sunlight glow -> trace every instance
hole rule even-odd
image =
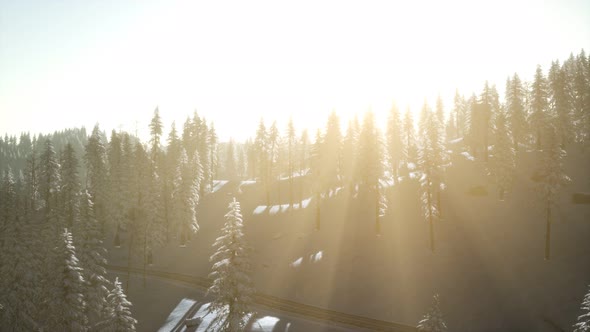
[[[485,79],[495,82],[502,93],[505,77],[517,71],[527,79],[534,69],[529,64],[536,62],[546,65],[554,58],[564,58],[590,39],[589,10],[579,10],[589,5],[577,0],[566,6],[562,1],[547,1],[541,6],[532,1],[486,3],[484,10],[477,1],[454,0],[450,1],[391,2],[303,1],[286,5],[270,1],[230,2],[155,1],[143,6],[128,4],[120,8],[118,3],[92,8],[73,3],[62,12],[49,5],[47,14],[36,13],[37,18],[49,24],[46,32],[21,25],[20,20],[32,19],[18,3],[7,6],[5,23],[0,23],[0,29],[5,31],[0,39],[0,107],[1,111],[0,132],[17,133],[24,130],[47,132],[59,128],[100,123],[107,130],[121,128],[145,136],[151,112],[159,105],[167,130],[174,119],[180,128],[184,119],[195,110],[218,124],[220,137],[243,139],[254,134],[249,131],[262,116],[269,122],[276,119],[282,127],[291,115],[299,127],[323,126],[329,112],[334,109],[345,119],[372,108],[378,119],[384,119],[394,100],[403,111],[408,106],[417,113],[425,97],[432,102],[440,93],[448,110],[456,87],[468,95],[480,89]],[[45,41],[47,37],[66,46],[63,51]],[[101,29],[94,28],[95,20],[118,13],[99,25]],[[88,22],[71,21],[70,15],[88,18]],[[33,118],[37,120],[33,126],[28,122]]]

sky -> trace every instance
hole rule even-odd
[[[274,119],[283,131],[290,116],[298,129],[323,127],[332,109],[340,115],[343,127],[351,116],[372,110],[382,124],[394,102],[403,110],[418,112],[425,99],[432,105],[439,94],[448,112],[456,89],[467,96],[480,91],[486,80],[496,84],[502,95],[507,76],[517,72],[523,79],[530,79],[538,63],[546,71],[552,60],[567,58],[571,52],[590,51],[590,0],[510,1],[484,1],[458,0],[436,1],[256,1],[68,1],[0,1],[0,134],[17,135],[22,132],[47,133],[70,127],[86,126],[91,129],[97,122],[103,130],[128,130],[147,138],[149,122],[157,106],[167,129],[174,120],[178,129],[194,111],[214,123],[221,140],[232,138],[240,140],[253,136],[262,117],[269,126]]]

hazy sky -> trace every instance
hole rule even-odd
[[[571,53],[590,48],[590,1],[472,1],[466,0],[432,1],[60,1],[0,1],[0,133],[45,132],[76,126],[92,127],[97,121],[106,130],[120,128],[145,134],[154,110],[158,105],[167,130],[173,119],[181,129],[183,121],[196,110],[214,122],[221,139],[253,136],[261,115],[268,123],[275,118],[283,129],[291,114],[298,127],[322,125],[333,108],[345,118],[370,108],[383,120],[394,99],[403,110],[408,105],[417,112],[425,97],[432,103],[439,92],[449,104],[456,87],[466,95],[480,91],[485,79],[497,83],[502,94],[507,76],[516,71],[528,80],[538,63],[546,70],[553,59],[565,59]]]

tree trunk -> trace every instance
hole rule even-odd
[[[551,209],[549,201],[547,201],[546,214],[546,228],[545,249],[545,260],[549,260],[550,258],[550,246],[551,226]]]
[[[429,220],[430,240],[430,246],[431,252],[434,252],[435,250],[434,235],[433,220],[432,201],[430,184],[428,184],[427,197],[428,197],[427,201],[429,214]]]
[[[439,220],[443,219],[442,218],[441,200],[440,188],[439,190],[438,188],[437,193],[437,208]]]
[[[380,194],[378,188],[376,188],[375,193],[375,223],[377,236],[381,234],[380,222],[379,217],[379,208]]]
[[[321,196],[319,191],[316,191],[316,230],[320,230],[320,198]]]
[[[144,237],[143,256],[143,286],[145,289],[146,285],[146,272],[147,252],[147,235],[148,237],[147,227],[145,227]]]

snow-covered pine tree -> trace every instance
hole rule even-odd
[[[353,181],[354,166],[356,149],[357,146],[356,141],[358,137],[358,133],[356,131],[351,119],[348,124],[346,134],[343,140],[342,151],[342,159],[341,172],[343,181],[349,189],[349,193],[352,194],[354,186]]]
[[[235,180],[238,176],[238,170],[237,172],[238,167],[236,164],[236,142],[231,138],[227,145],[226,150],[226,155],[224,172],[229,180]]]
[[[80,213],[78,225],[76,225],[76,241],[78,248],[78,254],[80,265],[83,269],[82,274],[85,280],[83,293],[87,303],[87,315],[91,324],[100,320],[106,305],[106,298],[109,291],[110,283],[106,278],[106,258],[107,252],[103,245],[102,236],[98,222],[95,217],[92,199],[89,192],[85,190],[80,196]]]
[[[15,331],[33,330],[37,327],[32,317],[36,314],[35,293],[36,288],[32,281],[30,273],[33,261],[30,249],[27,245],[27,235],[21,215],[17,210],[18,204],[18,194],[10,167],[4,173],[0,193],[0,200],[2,200],[2,222],[0,222],[0,277],[0,303],[6,304],[4,310],[0,312],[0,326],[9,327]]]
[[[160,144],[163,127],[158,107],[156,107],[155,111],[149,126],[150,131],[151,159],[154,165],[157,165],[157,161],[159,157],[161,150],[161,144]]]
[[[52,141],[47,138],[39,163],[40,174],[39,189],[41,196],[45,203],[45,211],[46,215],[49,215],[55,207],[55,197],[59,188],[59,165]]]
[[[206,156],[209,160],[210,174],[211,174],[209,182],[212,191],[213,187],[213,182],[218,175],[219,158],[218,151],[218,139],[213,122],[210,122],[208,134],[207,133],[209,147],[208,150],[209,154]]]
[[[24,208],[25,215],[28,216],[34,212],[38,207],[39,195],[39,173],[38,175],[39,161],[37,155],[34,149],[33,149],[28,156],[26,160],[26,165],[24,173],[24,193],[25,197]]]
[[[287,130],[287,154],[288,164],[289,190],[289,199],[290,207],[293,208],[294,197],[293,178],[293,174],[295,170],[295,154],[297,143],[296,134],[294,125],[292,117],[290,118],[288,123]]]
[[[401,162],[404,158],[405,151],[405,147],[402,136],[402,124],[398,107],[394,104],[391,109],[387,122],[387,128],[386,132],[387,140],[387,148],[391,173],[394,184],[397,183],[399,172],[399,167]]]
[[[405,158],[408,162],[416,162],[418,153],[416,144],[415,139],[414,120],[410,108],[408,107],[405,113],[403,123],[403,138],[405,141],[406,150],[405,153]]]
[[[85,148],[85,152],[84,159],[87,171],[86,187],[93,198],[96,217],[101,226],[101,230],[104,235],[105,229],[105,223],[107,219],[106,211],[108,207],[106,206],[107,202],[107,179],[106,156],[106,149],[103,142],[98,124],[94,128]]]
[[[526,131],[526,116],[524,103],[525,91],[519,76],[515,73],[511,80],[509,77],[506,84],[506,92],[505,96],[506,102],[506,112],[513,138],[512,140],[514,144],[515,150],[518,150],[518,145],[522,143],[524,134]]]
[[[454,104],[452,112],[454,115],[455,123],[454,127],[456,131],[453,137],[456,138],[464,137],[466,132],[466,116],[467,118],[466,109],[466,105],[465,98],[459,94],[459,90],[456,89],[454,100]]]
[[[535,132],[534,134],[536,143],[538,149],[542,149],[542,141],[541,137],[548,123],[546,115],[548,106],[548,99],[547,82],[540,66],[537,67],[532,85],[531,96],[531,112],[529,118],[530,123]]]
[[[432,332],[443,332],[447,331],[447,326],[444,320],[440,307],[440,301],[438,295],[434,295],[432,305],[429,310],[424,316],[422,320],[418,323],[417,327],[419,331]]]
[[[229,211],[225,216],[226,221],[222,230],[222,234],[215,242],[216,251],[209,260],[214,263],[210,276],[214,281],[208,292],[215,297],[208,310],[217,314],[211,325],[220,331],[243,331],[247,323],[247,318],[251,311],[252,296],[255,292],[249,276],[250,265],[247,246],[244,239],[242,215],[239,202],[234,198],[229,205]]]
[[[494,161],[495,166],[494,169],[498,186],[499,199],[503,200],[506,192],[510,189],[515,168],[515,152],[507,124],[507,116],[505,111],[502,109],[496,114],[495,123],[495,134]]]
[[[429,222],[430,238],[430,247],[431,251],[435,251],[434,235],[434,222],[440,218],[439,206],[437,197],[442,183],[442,170],[444,159],[443,154],[444,148],[441,137],[437,119],[425,102],[421,115],[420,130],[422,143],[419,152],[419,167],[422,172],[420,180],[422,193],[421,197],[422,208],[425,218]]]
[[[175,235],[179,236],[181,246],[184,246],[190,237],[191,232],[195,232],[199,229],[196,216],[196,209],[199,199],[199,189],[202,178],[202,171],[198,151],[195,151],[192,162],[189,161],[185,150],[183,148],[180,158],[176,173],[174,199],[175,222],[174,227]]]
[[[207,123],[205,118],[196,120],[199,117],[195,114],[194,122],[198,128],[197,140],[198,144],[198,151],[203,172],[203,180],[200,187],[200,196],[203,197],[212,190],[211,183],[213,176],[212,172],[210,154],[211,146],[209,138],[209,131]],[[192,155],[188,157],[192,159]],[[198,126],[197,123],[201,123]],[[187,153],[191,152],[187,150]]]
[[[487,162],[488,160],[489,133],[491,128],[491,120],[493,115],[492,104],[492,90],[489,86],[488,81],[486,81],[482,92],[480,96],[479,106],[481,111],[480,113],[481,117],[481,127],[483,154],[483,160]]]
[[[340,129],[340,121],[335,111],[332,111],[329,116],[326,127],[325,133],[321,147],[322,163],[322,169],[321,173],[323,178],[323,186],[322,190],[326,191],[333,187],[339,185],[339,180],[341,173],[340,167],[342,156],[342,137]]]
[[[583,313],[578,317],[577,322],[574,326],[574,332],[590,332],[590,289],[583,299],[581,306],[581,309]]]
[[[73,243],[71,233],[65,228],[63,232],[59,237],[53,250],[51,261],[52,261],[51,271],[46,271],[47,275],[51,275],[51,279],[48,284],[47,313],[45,324],[45,328],[49,331],[86,331],[88,328],[88,321],[85,310],[86,304],[83,294],[85,283]]]
[[[75,152],[71,144],[67,143],[61,155],[61,159],[60,178],[61,182],[60,189],[60,213],[63,220],[62,224],[63,226],[71,229],[74,225],[74,221],[78,213],[78,200],[77,196],[80,189],[80,185],[78,175],[78,160],[76,157]]]
[[[558,135],[557,130],[553,124],[548,124],[545,131],[544,149],[538,173],[542,179],[540,183],[541,204],[543,205],[544,215],[546,222],[545,255],[546,260],[550,260],[550,245],[552,214],[553,208],[558,206],[559,202],[559,190],[571,181],[569,177],[565,174],[563,167],[563,159],[566,155],[566,151],[562,149]]]
[[[359,137],[359,151],[356,164],[357,166],[357,178],[360,179],[360,186],[365,197],[375,209],[374,218],[376,234],[380,234],[380,218],[384,209],[384,201],[381,194],[381,186],[380,181],[383,175],[383,163],[381,134],[375,125],[374,114],[370,111],[365,114],[362,128]]]
[[[279,173],[278,168],[279,157],[280,137],[276,121],[273,121],[269,129],[267,138],[268,140],[267,145],[268,143],[268,175],[267,177],[268,181],[267,186],[268,188],[267,192],[269,200],[267,205],[270,205],[270,191],[273,181],[275,181]]]
[[[132,304],[126,297],[122,288],[121,281],[120,283],[117,277],[114,282],[114,287],[109,293],[107,299],[108,306],[106,307],[105,318],[97,327],[98,331],[105,332],[130,332],[135,331],[137,322],[132,316],[130,308]]]
[[[270,200],[269,167],[269,151],[268,136],[264,122],[264,121],[261,117],[259,124],[256,134],[254,145],[255,158],[253,159],[254,163],[253,165],[254,174],[258,183],[259,180],[264,187],[266,193],[266,197],[267,205],[270,205]]]
[[[322,171],[323,157],[321,152],[323,143],[323,138],[319,129],[317,129],[315,141],[311,149],[310,154],[310,171],[312,179],[312,189],[314,197],[316,210],[316,214],[315,218],[316,224],[316,230],[320,230],[321,226],[321,192],[323,187],[322,180]]]
[[[548,75],[549,109],[556,117],[557,128],[562,146],[564,146],[573,140],[573,125],[571,107],[566,88],[566,74],[564,69],[560,66],[559,61],[554,61],[551,65]]]
[[[298,146],[298,166],[299,174],[302,175],[308,170],[309,164],[309,157],[310,153],[308,132],[307,129],[303,129],[301,135]],[[299,202],[303,201],[303,181],[299,181]]]

